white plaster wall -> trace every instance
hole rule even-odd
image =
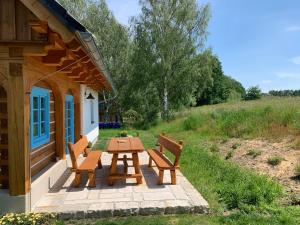
[[[82,128],[81,132],[82,134],[87,136],[87,137],[90,142],[94,142],[96,141],[99,134],[99,130],[98,126],[99,122],[98,109],[98,93],[85,85],[81,85],[80,90],[81,88],[81,123],[82,121],[81,128]],[[93,106],[94,112],[93,111],[94,116],[94,122],[92,125],[91,120],[91,110],[90,101],[93,101],[94,108]],[[86,99],[86,98],[89,94],[90,93],[91,93],[95,99],[93,100]],[[86,97],[85,95],[86,92]]]

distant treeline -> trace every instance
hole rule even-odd
[[[300,96],[300,90],[270,90],[269,93],[270,95],[275,96]]]

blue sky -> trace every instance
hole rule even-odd
[[[300,89],[300,0],[208,0],[202,1],[198,0],[199,3],[209,2],[211,4],[212,16],[208,29],[210,34],[207,41],[207,46],[211,46],[213,50],[219,57],[222,63],[225,74],[229,75],[238,80],[247,88],[254,85],[259,85],[264,92],[273,89]],[[107,0],[108,5],[118,20],[123,24],[128,24],[129,17],[138,15],[141,11],[137,0]]]

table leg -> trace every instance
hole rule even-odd
[[[132,153],[133,165],[135,169],[135,174],[137,174],[141,175],[140,167],[139,162],[138,153]],[[137,184],[142,184],[142,177],[140,176],[141,177],[137,177],[136,180],[137,180]]]
[[[117,171],[117,165],[118,157],[118,153],[114,153],[112,159],[112,161],[110,171],[110,175],[108,178],[108,183],[109,185],[113,185],[113,180],[111,179],[110,178],[111,175],[114,175]]]

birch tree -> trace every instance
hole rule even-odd
[[[153,83],[156,88],[160,102],[161,117],[167,121],[170,116],[170,111],[178,108],[183,105],[188,104],[194,92],[193,77],[197,72],[193,62],[193,57],[203,50],[204,45],[207,35],[207,27],[210,16],[210,10],[209,5],[198,5],[195,0],[141,0],[142,14],[133,21],[135,40],[144,42],[139,44],[141,57],[135,57],[142,60],[147,65],[148,71],[141,75],[145,77],[143,82]],[[147,60],[140,58],[145,56]],[[137,37],[142,34],[143,38]]]

